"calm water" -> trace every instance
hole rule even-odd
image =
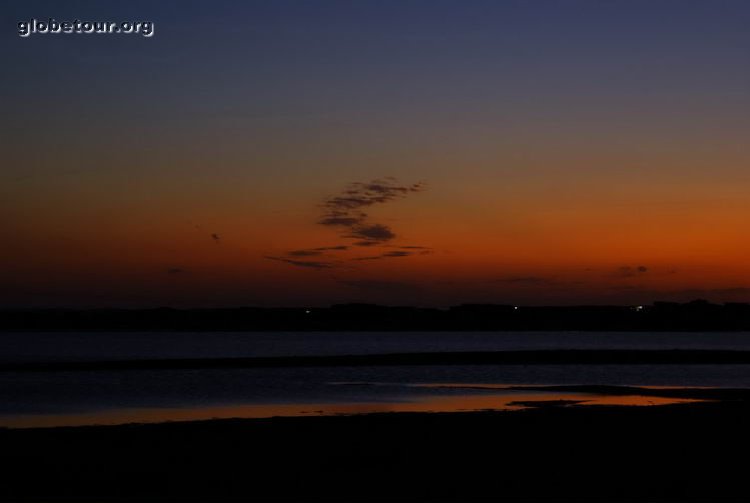
[[[652,397],[609,397],[553,394],[502,389],[507,385],[599,384],[653,386],[750,387],[750,365],[537,365],[489,366],[457,366],[300,368],[47,372],[22,373],[0,372],[0,426],[40,426],[70,424],[115,423],[229,417],[350,413],[384,411],[445,411],[514,408],[515,401],[559,399],[597,403],[639,403],[645,405],[663,403]],[[0,361],[38,361],[302,355],[541,349],[750,349],[750,333],[469,333],[138,333],[0,333]],[[468,389],[460,384],[496,384],[488,389]],[[436,385],[459,384],[450,387]]]
[[[487,351],[541,349],[726,349],[750,350],[750,333],[667,333],[577,332],[341,332],[197,332],[87,332],[21,333],[0,333],[0,361],[40,361],[169,358],[225,357],[356,354],[461,351]]]

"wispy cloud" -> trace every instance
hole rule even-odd
[[[293,250],[287,253],[288,256],[293,257],[302,257],[319,256],[324,255],[328,252],[332,252],[343,251],[347,250],[349,247],[345,245],[338,246],[331,246],[303,249]]]
[[[313,261],[299,260],[289,259],[281,257],[265,256],[264,258],[268,259],[287,263],[296,266],[305,268],[320,269],[328,269],[333,267],[335,265],[331,262],[319,261]]]
[[[384,204],[405,197],[410,194],[423,191],[425,187],[423,183],[417,183],[409,185],[400,185],[394,178],[384,178],[365,183],[352,183],[340,193],[325,199],[321,205],[324,213],[317,223],[326,226],[341,227],[345,229],[344,238],[360,240],[354,245],[361,246],[366,246],[383,243],[394,239],[396,235],[391,228],[383,224],[371,222],[367,213],[362,210],[375,205]]]
[[[424,189],[424,185],[420,183],[409,185],[397,185],[395,179],[387,179],[375,180],[365,183],[352,183],[340,194],[327,198],[322,205],[328,213],[339,216],[377,204],[382,204]]]
[[[348,249],[348,246],[344,245],[340,245],[338,246],[333,246],[323,247],[313,248],[314,251],[343,251]]]
[[[347,244],[301,248],[265,258],[304,268],[324,269],[336,267],[352,261],[367,261],[427,254],[432,252],[430,248],[416,245],[394,246],[389,244],[398,237],[390,226],[372,221],[371,216],[363,210],[373,206],[386,204],[424,190],[425,186],[422,182],[408,185],[400,184],[395,178],[388,177],[363,183],[351,183],[339,193],[324,199],[319,206],[324,211],[317,221],[318,225],[340,229],[342,239],[352,240]],[[370,248],[372,247],[386,247],[392,249],[372,256],[348,257],[337,254],[341,252],[351,252],[358,248]],[[315,260],[305,260],[313,256]]]
[[[358,216],[354,216],[340,215],[330,214],[325,216],[318,222],[320,225],[335,226],[353,227],[362,222],[366,216],[365,214],[361,214]]]
[[[415,254],[411,252],[398,250],[399,251],[390,251],[383,253],[379,255],[371,256],[356,257],[351,260],[357,261],[376,260],[387,258],[409,257]]]
[[[380,224],[375,224],[373,225],[365,225],[354,227],[351,233],[345,237],[349,238],[362,239],[373,244],[377,244],[394,239],[396,236],[388,226]]]
[[[291,251],[287,254],[290,256],[299,257],[313,256],[317,256],[322,255],[323,252],[319,250],[309,249],[311,250],[297,250]]]
[[[390,251],[382,254],[383,257],[405,257],[413,255],[413,253],[412,252],[404,251]]]

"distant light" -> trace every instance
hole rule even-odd
[[[635,311],[642,311],[644,308],[644,306],[640,305],[634,307]]]
[[[518,310],[520,308],[518,306],[514,306],[513,308],[514,310]]]
[[[309,314],[313,311],[310,310],[305,310],[305,314]]]

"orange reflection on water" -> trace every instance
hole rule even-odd
[[[407,401],[340,403],[288,404],[257,404],[172,408],[148,408],[114,409],[73,414],[25,415],[0,416],[0,427],[16,428],[103,425],[112,425],[132,423],[152,423],[237,418],[266,418],[280,416],[292,417],[296,416],[347,415],[392,412],[462,412],[488,410],[516,410],[527,408],[535,403],[548,406],[593,405],[648,406],[698,402],[702,400],[668,398],[636,395],[614,396],[584,393],[515,392],[500,394],[462,395],[414,397]]]

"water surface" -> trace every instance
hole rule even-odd
[[[499,410],[519,408],[518,402],[559,400],[589,404],[656,405],[675,401],[667,399],[508,390],[504,387],[522,385],[598,385],[750,388],[750,365],[476,365],[223,369],[34,372],[0,372],[0,426],[47,426],[202,419],[217,417],[267,417],[277,415],[345,414],[375,412]],[[456,351],[499,351],[535,349],[750,349],[750,333],[603,333],[560,332],[484,333],[175,333],[163,332],[73,333],[0,333],[0,362],[121,360],[130,359],[317,355]]]

